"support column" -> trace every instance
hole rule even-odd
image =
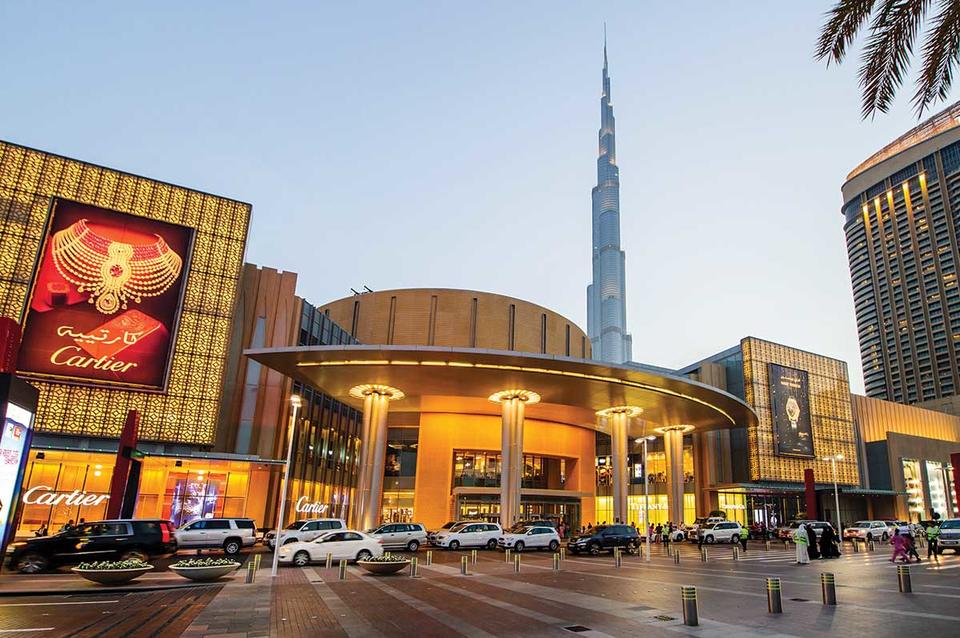
[[[501,441],[500,511],[500,524],[505,529],[511,526],[520,519],[523,451],[523,430],[525,405],[538,403],[541,397],[532,391],[514,389],[499,392],[490,396],[489,400],[500,404],[502,416]]]
[[[655,431],[663,434],[668,484],[667,485],[668,509],[669,521],[678,525],[683,522],[684,498],[683,443],[684,434],[693,430],[693,426],[685,425],[659,428]]]
[[[378,526],[381,516],[384,468],[387,438],[387,419],[390,401],[402,399],[404,395],[400,390],[387,386],[371,384],[353,387],[350,392],[351,396],[363,399],[363,422],[357,487],[350,511],[350,526],[356,529],[365,530]]]
[[[629,518],[628,502],[629,480],[629,473],[627,465],[627,452],[628,448],[630,419],[641,414],[643,409],[633,406],[617,406],[598,411],[597,415],[608,422],[611,439],[611,449],[613,480],[613,492],[612,497],[614,522],[627,523]]]

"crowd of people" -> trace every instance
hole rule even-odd
[[[913,531],[909,528],[897,528],[889,541],[892,548],[890,562],[895,562],[899,559],[908,564],[914,557],[918,563],[922,560],[917,550],[915,537]],[[922,531],[927,540],[927,559],[937,559],[940,531],[939,526],[930,520]]]
[[[826,525],[818,538],[814,528],[808,524],[800,524],[793,534],[793,539],[796,549],[796,563],[802,565],[809,564],[812,560],[840,558],[840,539],[832,525]]]

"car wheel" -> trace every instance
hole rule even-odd
[[[459,541],[454,540],[449,543],[449,549],[454,550],[455,550],[459,549],[460,545]]]
[[[298,567],[304,567],[308,565],[310,561],[309,553],[306,551],[298,551],[293,558],[293,563]]]
[[[411,540],[407,545],[407,550],[411,552],[416,552],[421,544],[416,540]]]
[[[886,532],[882,534],[881,540],[884,542],[886,542],[887,541],[889,537],[887,533]]]
[[[362,549],[357,553],[356,558],[357,561],[364,561],[368,560],[372,557],[372,553],[366,549]]]
[[[626,545],[625,549],[628,554],[632,555],[638,552],[639,544],[634,542],[631,542]]]
[[[523,541],[517,541],[514,547],[514,552],[519,553],[523,552],[525,546]]]
[[[489,550],[496,550],[497,548],[497,541],[493,539],[492,539],[487,542],[486,547]]]
[[[711,535],[707,535],[705,538],[705,542],[709,544],[713,544],[715,541],[714,535],[713,537],[712,533]]]
[[[553,552],[557,551],[559,547],[559,543],[555,540],[551,540],[548,547],[549,551]]]
[[[44,571],[49,567],[49,563],[48,559],[41,555],[36,553],[28,553],[20,557],[17,561],[16,565],[19,572],[26,574],[36,574]]]
[[[140,549],[132,549],[126,551],[121,554],[120,559],[123,560],[138,560],[145,563],[148,558],[147,553]]]
[[[239,553],[242,546],[240,542],[234,539],[230,539],[225,542],[223,548],[225,553],[229,555],[234,555]]]
[[[588,550],[591,555],[595,556],[599,555],[601,548],[599,544],[598,543],[594,543],[589,546]]]

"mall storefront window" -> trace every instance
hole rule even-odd
[[[384,522],[413,522],[414,496],[414,488],[416,476],[419,428],[414,426],[408,427],[389,427],[384,472],[384,490],[381,517]]]
[[[639,530],[645,525],[645,496],[630,494],[627,500],[628,519],[626,523],[636,525]],[[653,525],[664,524],[668,521],[668,500],[666,494],[650,494],[650,521]],[[596,501],[596,515],[597,519],[593,524],[614,523],[612,496],[597,496]],[[692,524],[696,517],[695,494],[691,491],[684,494],[684,524]]]
[[[549,520],[558,523],[562,521],[572,529],[581,526],[580,499],[576,497],[529,495],[521,495],[520,520]],[[499,522],[500,508],[500,495],[488,494],[459,494],[456,498],[456,512],[457,520],[480,520],[490,522]]]
[[[497,451],[467,450],[455,450],[453,462],[453,487],[500,487],[501,454]],[[526,489],[563,489],[566,482],[566,474],[567,460],[563,458],[523,454],[521,488]]]
[[[178,527],[197,518],[222,517],[252,517],[258,526],[262,526],[271,473],[278,475],[275,466],[239,461],[148,456],[142,462],[139,491],[134,516],[138,518],[158,518],[170,520]],[[32,536],[41,526],[53,533],[69,521],[94,521],[105,517],[115,454],[66,451],[34,450],[25,474],[16,537]]]

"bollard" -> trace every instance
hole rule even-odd
[[[461,575],[469,575],[468,566],[468,557],[464,555],[461,558]]]
[[[559,560],[563,561],[564,559],[565,561],[565,548],[560,546],[559,551]]]
[[[505,549],[505,562],[510,564],[511,560],[511,550],[509,549]]]
[[[474,549],[472,550],[471,551],[471,557],[470,555],[472,565],[473,564],[477,564],[478,558],[478,550]]]
[[[912,585],[910,569],[909,565],[898,565],[897,570],[899,590],[902,593],[912,593]]]
[[[680,553],[679,551],[675,551],[673,555],[674,559],[674,564],[680,564]]]
[[[419,570],[418,557],[412,557],[410,564],[410,578],[420,578]]]
[[[560,568],[560,554],[558,553],[554,553],[553,556],[553,570],[557,572]]]
[[[245,576],[245,583],[248,584],[252,583],[254,579],[254,565],[252,562],[248,562],[247,567],[247,572]]]
[[[339,565],[338,580],[344,580],[346,573],[347,561],[342,559],[339,561]]]
[[[433,554],[432,550],[428,550],[426,553],[426,565],[432,565],[432,558]]]
[[[514,570],[515,574],[520,572],[521,560],[521,556],[518,554],[514,556]]]
[[[332,562],[333,558],[331,553],[326,554],[326,562],[325,567],[328,569],[332,567]]]
[[[875,552],[876,550],[875,542],[873,540],[869,540],[871,541],[868,541],[867,550],[870,552]]]
[[[254,566],[255,572],[260,569],[262,555],[257,553],[254,557]]]
[[[852,540],[853,548],[853,552],[856,553],[860,553],[860,549],[859,542],[857,538],[853,538]]]
[[[619,548],[614,548],[614,567],[619,569],[622,565],[622,556],[621,552]]]
[[[782,613],[782,594],[780,578],[774,577],[768,577],[766,580],[767,595],[768,609],[768,613]]]
[[[770,551],[771,547],[771,543],[769,540],[765,540],[765,551]]]
[[[823,605],[836,605],[836,590],[834,573],[820,573],[822,596]]]
[[[740,560],[740,549],[738,545],[734,545],[732,548],[732,558],[735,562]]]
[[[708,551],[706,547],[701,547],[700,550],[700,558],[701,562],[708,562]]]
[[[683,620],[685,625],[690,626],[699,626],[698,609],[696,586],[681,586],[681,594],[683,613]]]

